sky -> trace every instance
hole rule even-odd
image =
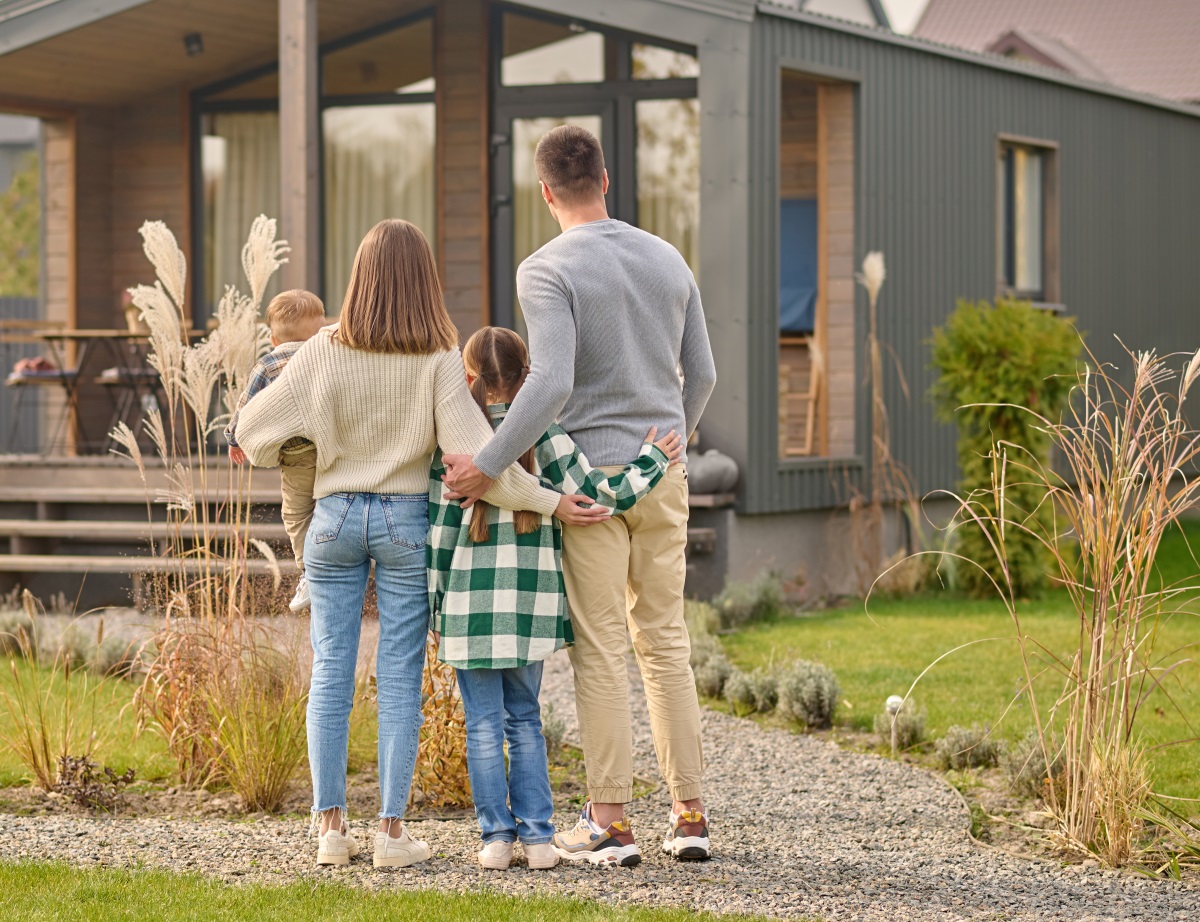
[[[901,33],[909,33],[915,25],[928,0],[881,0],[894,31]]]

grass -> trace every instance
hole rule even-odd
[[[866,731],[890,694],[905,694],[918,675],[938,657],[963,644],[975,642],[940,661],[919,682],[913,696],[928,710],[927,735],[932,739],[942,735],[951,724],[987,723],[995,726],[1018,692],[1023,674],[1011,621],[999,601],[968,599],[946,591],[911,598],[871,600],[869,615],[858,602],[847,608],[800,617],[784,617],[747,627],[723,639],[729,657],[743,669],[799,658],[817,660],[834,669],[841,683],[845,703],[839,713],[839,723]],[[1200,735],[1200,666],[1195,661],[1182,668],[1169,690],[1174,706],[1163,692],[1156,692],[1141,713],[1139,729],[1151,747]],[[1078,623],[1064,594],[1052,594],[1041,600],[1024,603],[1019,611],[1024,631],[1061,656],[1078,645]],[[1170,796],[1200,798],[1200,743],[1194,742],[1152,750],[1150,760],[1156,791]],[[1200,523],[1188,523],[1185,536],[1176,532],[1165,539],[1157,562],[1165,584],[1198,576],[1188,547],[1200,547]],[[1190,603],[1189,610],[1166,619],[1155,647],[1163,653],[1200,641],[1200,604]],[[1027,704],[1022,697],[995,729],[1001,737],[1012,740],[1023,736],[1032,723]],[[1166,662],[1195,654],[1187,650]],[[1045,679],[1047,690],[1059,679]]]
[[[296,883],[288,886],[247,885],[234,886],[191,875],[180,875],[159,871],[73,868],[62,863],[0,863],[0,891],[6,895],[0,906],[0,919],[53,919],[57,922],[104,922],[108,920],[169,922],[199,918],[245,922],[323,922],[327,920],[420,920],[424,922],[472,922],[477,919],[546,922],[563,919],[638,922],[707,922],[721,917],[689,910],[624,908],[552,896],[517,898],[485,892],[455,894],[431,891],[366,892],[337,884]]]

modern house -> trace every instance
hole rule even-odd
[[[47,168],[45,316],[79,326],[123,326],[121,291],[151,278],[136,229],[145,219],[164,219],[190,254],[192,311],[202,326],[224,284],[237,280],[238,252],[253,215],[276,214],[293,250],[279,284],[317,289],[336,313],[357,242],[380,217],[404,216],[421,226],[435,245],[450,309],[464,336],[483,323],[522,324],[512,284],[516,265],[555,232],[538,196],[531,154],[542,132],[567,119],[601,136],[612,178],[609,212],[670,240],[699,277],[721,381],[701,428],[701,444],[734,456],[742,473],[732,507],[695,510],[694,526],[715,530],[715,553],[703,570],[713,578],[805,569],[817,592],[841,589],[852,569],[850,543],[829,522],[869,480],[870,403],[862,382],[866,303],[854,273],[867,251],[883,250],[889,270],[880,305],[880,337],[896,354],[912,397],[888,374],[893,450],[922,492],[954,485],[954,435],[922,397],[930,381],[926,339],[962,297],[976,299],[1012,292],[1077,317],[1099,354],[1116,356],[1115,333],[1132,347],[1170,349],[1200,346],[1200,298],[1191,270],[1200,252],[1200,109],[1079,74],[890,33],[876,2],[848,2],[862,22],[823,15],[832,4],[741,0],[285,0],[62,0],[0,3],[0,110],[42,117]]]

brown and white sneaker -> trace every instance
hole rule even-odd
[[[711,844],[709,838],[706,813],[698,810],[685,810],[678,814],[672,813],[670,819],[670,827],[662,847],[663,852],[672,856],[678,860],[708,860],[711,856]]]
[[[633,833],[627,821],[623,820],[615,822],[606,828],[601,828],[590,818],[590,802],[585,806],[577,825],[570,832],[556,834],[553,840],[554,851],[565,860],[573,862],[585,861],[598,865],[633,867],[641,862],[641,853],[634,841]]]

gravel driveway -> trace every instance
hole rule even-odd
[[[313,863],[315,845],[298,822],[264,819],[252,822],[150,818],[3,817],[0,823],[0,857],[62,858],[86,865],[146,865],[201,872],[232,880],[284,881],[298,878],[352,881],[367,888],[434,888],[457,891],[487,887],[512,893],[554,892],[633,903],[682,906],[719,912],[753,912],[782,917],[813,916],[827,920],[1136,920],[1200,920],[1200,888],[1089,868],[1023,860],[973,845],[966,834],[967,819],[960,800],[936,776],[881,758],[844,751],[823,740],[762,729],[749,721],[705,711],[704,722],[708,769],[707,794],[717,856],[710,863],[677,865],[656,851],[668,804],[663,791],[634,803],[629,811],[646,859],[636,870],[565,867],[542,873],[515,867],[506,873],[480,871],[473,861],[478,836],[473,821],[414,821],[412,831],[432,844],[436,857],[422,868],[377,872],[370,865],[369,850],[348,869],[317,869]],[[574,715],[569,664],[561,654],[548,663],[542,695],[565,717]],[[636,771],[647,778],[658,778],[640,681],[634,680]],[[365,847],[370,840],[369,821],[360,817],[354,825]],[[560,828],[574,822],[574,816],[559,815]]]

